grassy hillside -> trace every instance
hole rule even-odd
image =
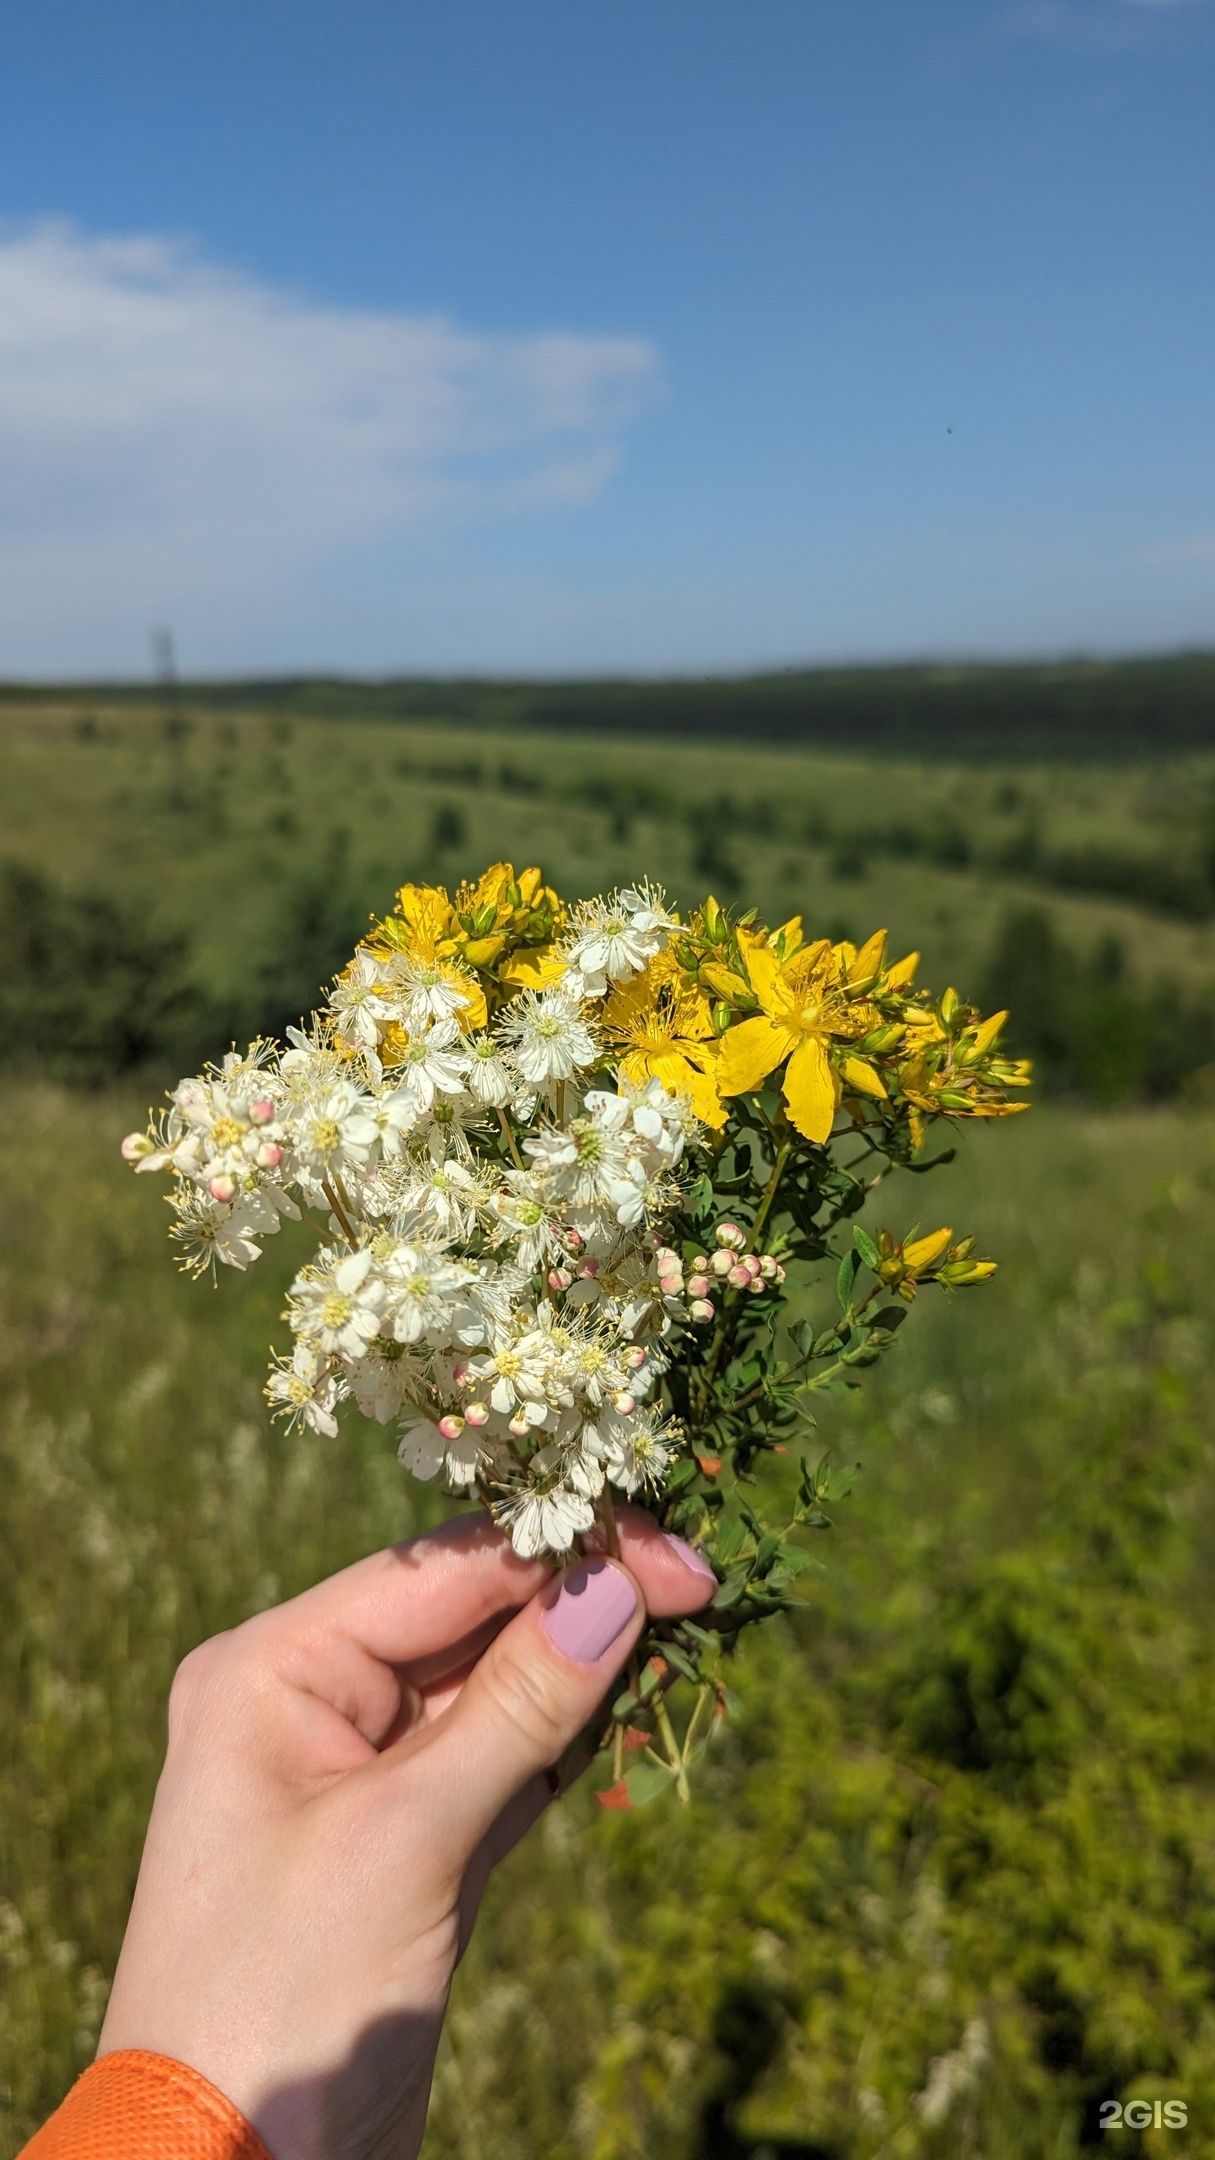
[[[890,1222],[951,1221],[1003,1262],[990,1290],[915,1308],[890,1360],[859,1394],[826,1399],[822,1442],[865,1469],[801,1616],[748,1648],[738,1667],[740,1705],[693,1806],[608,1819],[573,1795],[503,1872],[458,1983],[428,2136],[428,2160],[1058,2160],[1100,2144],[1100,2100],[1184,2097],[1188,2132],[1117,2133],[1122,2150],[1215,2155],[1215,1716],[1212,1393],[1215,750],[1123,761],[874,757],[853,748],[619,737],[429,714],[388,724],[309,690],[274,703],[47,696],[0,701],[0,1651],[0,2160],[9,2160],[90,2052],[116,1950],[159,1756],[167,1680],[190,1644],[422,1522],[436,1500],[405,1481],[384,1432],[352,1425],[336,1444],[268,1428],[258,1387],[295,1253],[287,1230],[249,1278],[204,1293],[172,1271],[157,1198],[115,1156],[166,1066],[222,1044],[225,1030],[293,1018],[404,876],[456,877],[498,855],[539,862],[571,894],[657,869],[683,900],[706,888],[836,933],[888,923],[900,944],[923,947],[927,980],[1012,997],[1016,1034],[1062,1097],[1004,1130],[969,1134],[952,1169],[889,1191]]]
[[[429,2138],[431,2160],[732,2160],[771,2151],[846,2160],[961,2153],[1046,2160],[1096,2141],[1095,2103],[1139,2092],[1189,2097],[1192,2135],[1147,2149],[1215,2152],[1215,1773],[1210,1552],[1215,1497],[1210,1459],[1213,1124],[1208,1115],[1039,1113],[1008,1130],[971,1136],[957,1168],[888,1202],[900,1227],[925,1210],[976,1228],[1004,1265],[990,1292],[916,1307],[876,1385],[824,1405],[822,1440],[865,1469],[802,1619],[749,1648],[738,1669],[742,1707],[693,1806],[609,1820],[574,1796],[504,1871],[458,1985]],[[285,1235],[249,1279],[203,1292],[168,1265],[157,1198],[115,1159],[134,1100],[8,1089],[0,1122],[0,1289],[3,1329],[0,1681],[0,2150],[10,2156],[88,2054],[111,1971],[160,1750],[165,1688],[189,1644],[408,1528],[432,1502],[404,1480],[384,1433],[353,1428],[335,1445],[268,1429],[257,1387],[292,1253]]]

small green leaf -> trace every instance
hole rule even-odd
[[[642,1763],[629,1771],[625,1779],[631,1803],[635,1808],[647,1805],[670,1787],[674,1780],[675,1772],[665,1766],[651,1763]]]
[[[719,1588],[712,1602],[713,1609],[719,1611],[727,1610],[737,1604],[743,1596],[746,1586],[746,1577],[741,1573],[736,1573],[728,1578]]]
[[[858,1263],[857,1257],[854,1252],[848,1252],[839,1263],[836,1280],[836,1290],[838,1301],[842,1309],[848,1310],[851,1304]]]
[[[871,1269],[875,1269],[879,1266],[881,1257],[878,1247],[866,1231],[859,1225],[853,1225],[853,1240],[855,1248],[863,1263]]]

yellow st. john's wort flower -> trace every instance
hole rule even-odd
[[[990,1279],[998,1269],[996,1262],[973,1258],[975,1239],[970,1236],[951,1246],[952,1228],[945,1227],[921,1237],[913,1231],[904,1241],[897,1241],[889,1230],[879,1231],[877,1241],[879,1260],[875,1270],[880,1280],[909,1304],[920,1286],[934,1282],[948,1289],[976,1286]]]
[[[718,1081],[723,1096],[754,1090],[780,1066],[785,1065],[783,1091],[790,1121],[805,1137],[822,1144],[830,1134],[837,1101],[837,1083],[828,1051],[833,1039],[852,1041],[865,1034],[878,1016],[872,1007],[850,998],[841,976],[838,954],[827,939],[796,949],[783,961],[769,944],[740,930],[739,943],[751,986],[761,1011],[730,1026],[722,1039]],[[848,1057],[840,1070],[843,1083],[861,1092],[886,1093],[876,1071],[860,1058]]]
[[[400,889],[394,913],[376,924],[366,943],[374,953],[402,952],[419,965],[450,969],[462,984],[471,980],[475,992],[460,1018],[465,1029],[485,1025],[489,1009],[521,987],[542,987],[559,977],[563,965],[552,956],[552,943],[565,923],[565,906],[535,866],[516,874],[511,863],[496,863],[474,883],[461,883],[453,901],[444,887],[407,884]]]
[[[602,1011],[602,1030],[606,1045],[618,1057],[620,1076],[639,1085],[656,1076],[672,1094],[688,1096],[696,1116],[715,1130],[724,1125],[726,1117],[717,1082],[719,1055],[708,998],[688,978],[674,954],[667,950],[652,959],[640,975],[613,990]]]

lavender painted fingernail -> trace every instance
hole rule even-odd
[[[562,1578],[555,1596],[542,1615],[542,1624],[555,1648],[570,1660],[588,1665],[599,1661],[628,1625],[637,1610],[636,1590],[626,1573],[604,1561],[591,1561],[577,1566]]]
[[[705,1581],[716,1585],[717,1579],[712,1569],[700,1554],[691,1545],[672,1533],[662,1532],[665,1542],[670,1546],[687,1569]]]

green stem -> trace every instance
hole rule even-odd
[[[330,1202],[348,1242],[352,1250],[357,1249],[358,1240],[345,1209],[330,1179],[327,1175],[322,1180],[322,1188]]]
[[[742,1294],[731,1287],[726,1293],[705,1366],[699,1378],[698,1403],[701,1421],[709,1401],[711,1389],[727,1342],[732,1338],[734,1317]],[[785,1171],[793,1151],[793,1141],[787,1140],[777,1149],[772,1168],[751,1228],[751,1249],[757,1251],[776,1198]]]
[[[683,1756],[676,1740],[664,1699],[660,1689],[655,1702],[655,1713],[657,1725],[668,1754],[668,1764],[676,1777],[676,1788],[680,1800],[686,1803],[691,1798]]]
[[[497,1111],[497,1115],[503,1136],[515,1167],[521,1171],[525,1169],[518,1152],[513,1134],[504,1110],[500,1106]]]

